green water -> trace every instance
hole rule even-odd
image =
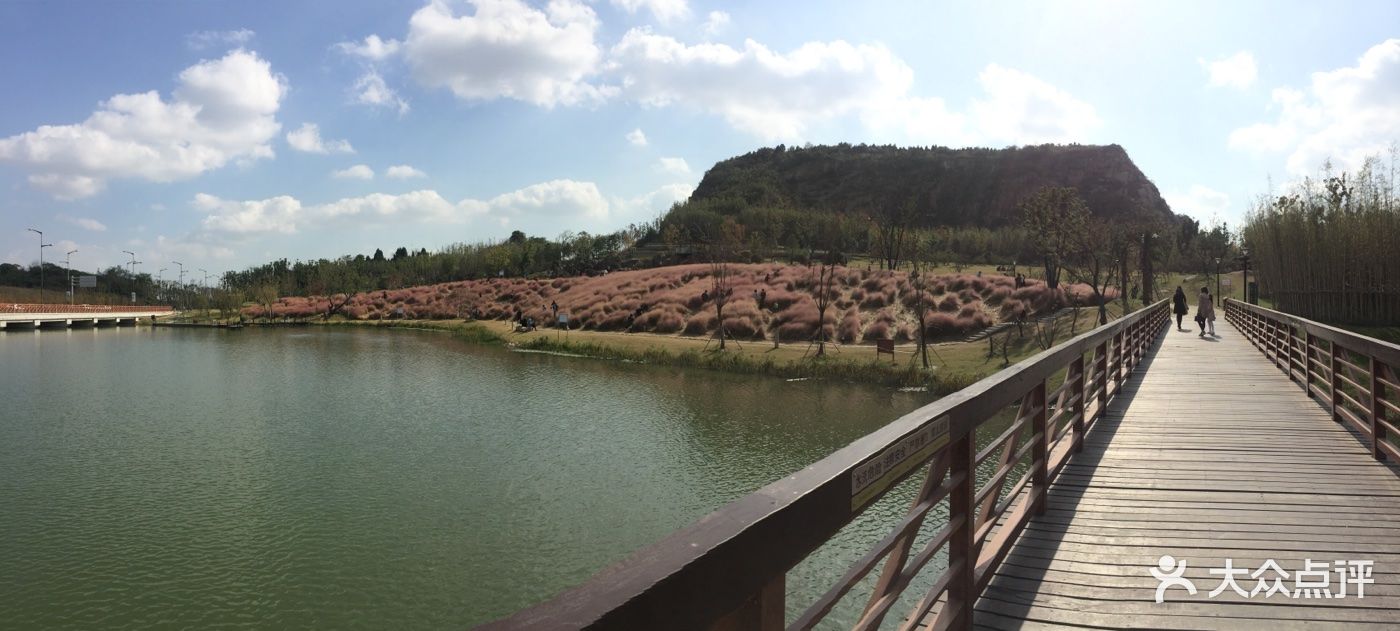
[[[482,623],[542,600],[725,503],[801,467],[929,400],[926,394],[833,383],[797,382],[527,353],[463,344],[439,333],[357,330],[190,330],[141,328],[0,333],[0,628],[444,628]],[[907,505],[883,501],[827,548],[789,574],[792,609],[829,585]]]

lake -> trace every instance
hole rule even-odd
[[[139,328],[0,333],[0,619],[10,628],[59,627],[99,628],[196,627],[440,628],[486,622],[548,597],[705,514],[817,459],[932,399],[930,395],[855,385],[746,376],[531,353],[467,344],[442,333],[335,328],[214,330]],[[908,505],[884,500],[828,546],[789,574],[792,609],[828,587]],[[909,497],[908,481],[892,495]]]

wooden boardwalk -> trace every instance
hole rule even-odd
[[[1220,319],[1217,339],[1200,339],[1195,332],[1168,331],[1087,436],[1083,447],[1051,485],[1045,515],[1032,518],[975,606],[975,626],[996,629],[1058,627],[1220,629],[1332,628],[1345,626],[1400,629],[1400,477],[1370,456],[1365,446],[1251,345],[1234,327]],[[1290,576],[1281,582],[1290,592],[1306,558],[1335,567],[1336,561],[1372,561],[1375,567],[1361,599],[1349,583],[1345,598],[1297,598],[1261,592],[1248,599],[1228,589],[1213,598],[1207,595],[1220,586],[1225,559],[1250,573],[1236,578],[1241,588],[1251,592],[1261,580],[1250,576],[1271,558]],[[1199,591],[1194,596],[1179,588],[1168,589],[1163,603],[1153,602],[1159,581],[1149,573],[1163,554],[1187,563],[1185,575]],[[1339,574],[1331,572],[1328,589],[1338,590]]]

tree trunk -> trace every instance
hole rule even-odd
[[[1152,246],[1152,234],[1149,230],[1143,234],[1141,249],[1140,269],[1142,278],[1141,296],[1143,305],[1148,305],[1155,300],[1154,273]]]
[[[921,307],[919,314],[919,321],[920,325],[919,336],[919,350],[922,360],[922,364],[925,369],[929,368],[929,363],[927,351],[926,332],[926,328],[924,320],[925,312]]]

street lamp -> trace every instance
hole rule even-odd
[[[43,304],[44,282],[43,248],[50,247],[53,245],[43,243],[43,232],[33,228],[28,228],[27,231],[35,232],[38,236],[40,245],[39,252],[40,282],[39,302]]]
[[[130,269],[130,273],[134,282],[135,274],[135,267],[138,262],[136,258],[134,253],[130,251],[121,251],[131,256]]]
[[[157,285],[157,300],[163,300],[163,272],[169,268],[160,268],[158,272]]]
[[[1250,254],[1249,249],[1246,247],[1241,249],[1241,256],[1237,257],[1241,263],[1243,272],[1242,285],[1243,294],[1244,298],[1244,302],[1254,304],[1250,296],[1248,280]]]
[[[183,264],[178,261],[171,261],[179,267],[179,272],[177,284],[177,291],[180,293],[176,294],[182,298],[183,298],[184,289],[183,286]]]
[[[1217,282],[1216,301],[1217,305],[1222,303],[1220,296],[1221,287],[1220,274],[1220,267],[1221,257],[1215,257],[1215,273]]]
[[[68,290],[70,301],[70,305],[74,303],[74,293],[73,281],[71,273],[71,254],[79,252],[75,249],[67,252],[65,259],[65,270],[69,288]]]

